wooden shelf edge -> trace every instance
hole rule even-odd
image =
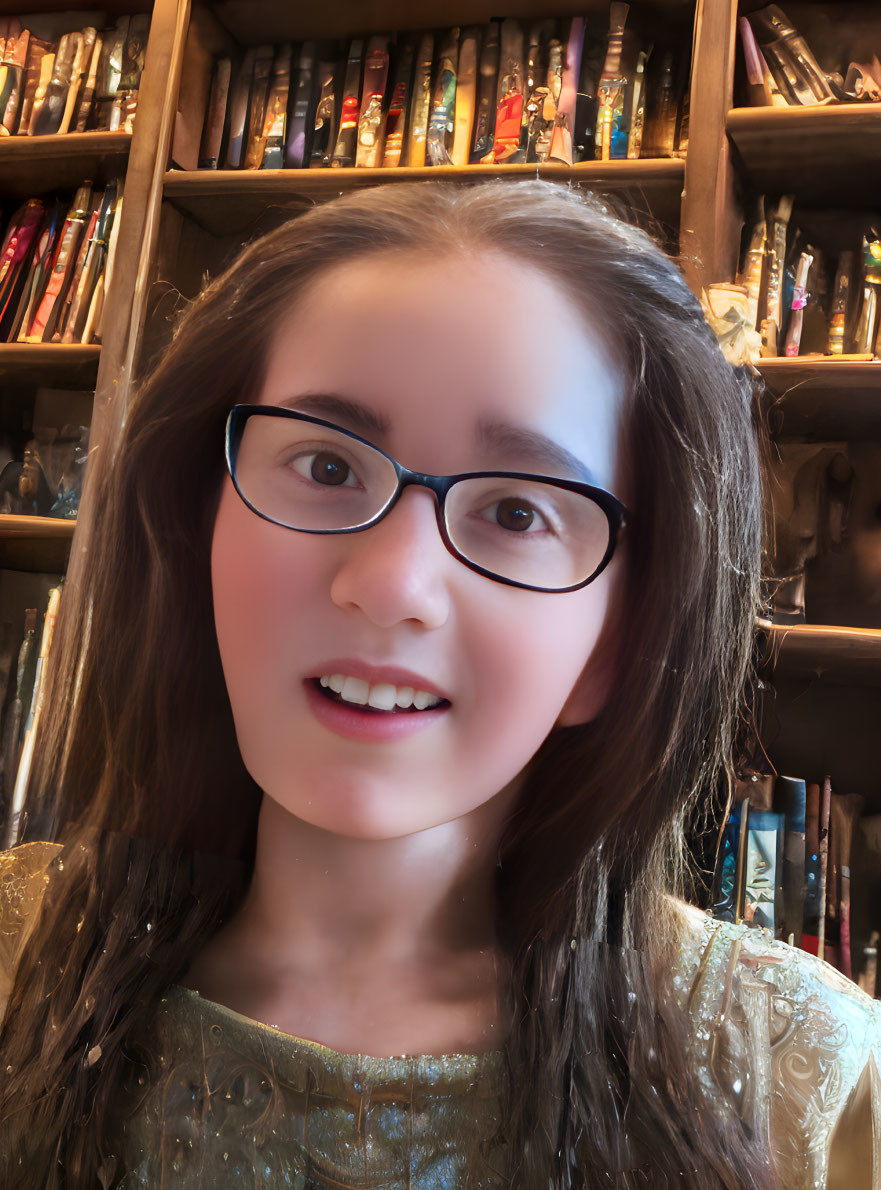
[[[122,156],[128,153],[131,144],[133,133],[115,130],[111,131],[100,131],[74,132],[41,136],[13,136],[0,138],[0,162],[30,160],[47,160],[59,158],[114,154]]]
[[[779,673],[783,677],[826,677],[834,684],[881,685],[881,629],[805,624],[788,625],[759,621],[759,626],[768,632],[770,639],[769,660],[765,673],[773,683],[773,674]]]
[[[726,131],[736,140],[738,133],[757,134],[768,131],[802,132],[841,131],[857,127],[872,127],[876,124],[881,132],[881,103],[844,103],[835,105],[782,107],[764,106],[733,108],[729,110],[726,120]]]
[[[243,170],[170,170],[164,176],[164,193],[169,196],[191,197],[224,194],[257,194],[264,190],[289,190],[293,193],[301,190],[324,189],[330,184],[341,189],[354,184],[369,184],[373,181],[419,181],[444,178],[458,181],[485,177],[530,177],[606,183],[619,186],[676,183],[684,178],[685,158],[665,158],[582,162],[569,166],[562,163],[524,164],[502,166],[484,165],[426,167],[309,169]]]
[[[67,540],[72,538],[76,525],[76,519],[68,519],[30,515],[0,514],[0,540],[47,539]]]
[[[100,359],[101,344],[83,344],[0,342],[0,365],[14,364],[20,362],[26,362],[30,366],[35,362],[43,361],[55,364],[60,360],[68,360],[75,363],[82,363]]]

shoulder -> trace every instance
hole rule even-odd
[[[62,844],[34,841],[0,852],[0,1023],[3,1018],[17,962],[36,919],[45,889],[50,879],[50,870],[62,849]]]
[[[682,920],[680,955],[674,977],[677,995],[692,1021],[695,1059],[707,1090],[732,1102],[748,1126],[767,1141],[785,1187],[836,1187],[854,1184],[855,1172],[881,1163],[881,1005],[826,962],[748,925],[718,922],[700,910],[676,901]]]

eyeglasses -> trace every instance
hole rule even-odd
[[[411,471],[363,437],[320,418],[276,406],[237,404],[231,409],[226,424],[226,461],[233,484],[245,504],[265,520],[306,534],[358,533],[375,525],[392,510],[406,485],[424,486],[435,493],[438,530],[448,551],[472,570],[497,582],[538,591],[563,593],[579,589],[594,580],[609,563],[629,511],[612,493],[582,482],[517,472],[485,471],[438,477]]]

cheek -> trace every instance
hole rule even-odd
[[[487,738],[505,742],[500,751],[518,755],[525,765],[553,728],[577,684],[591,680],[590,658],[602,631],[610,603],[611,578],[605,571],[596,582],[581,591],[566,595],[524,594],[507,616],[488,618],[480,630],[473,633],[473,663],[479,676],[482,730]]]
[[[298,562],[297,542],[287,540],[292,534],[257,517],[240,501],[230,482],[221,499],[212,537],[211,568],[215,629],[228,692],[237,727],[247,730],[249,718],[258,718],[279,705],[279,698],[296,676],[296,613],[309,599],[308,585],[315,583],[315,567]]]

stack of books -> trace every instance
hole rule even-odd
[[[46,18],[0,17],[0,136],[28,135],[35,136],[99,130],[132,131],[151,17],[141,14],[121,17],[107,30],[89,26],[64,33],[56,39],[39,36]]]

